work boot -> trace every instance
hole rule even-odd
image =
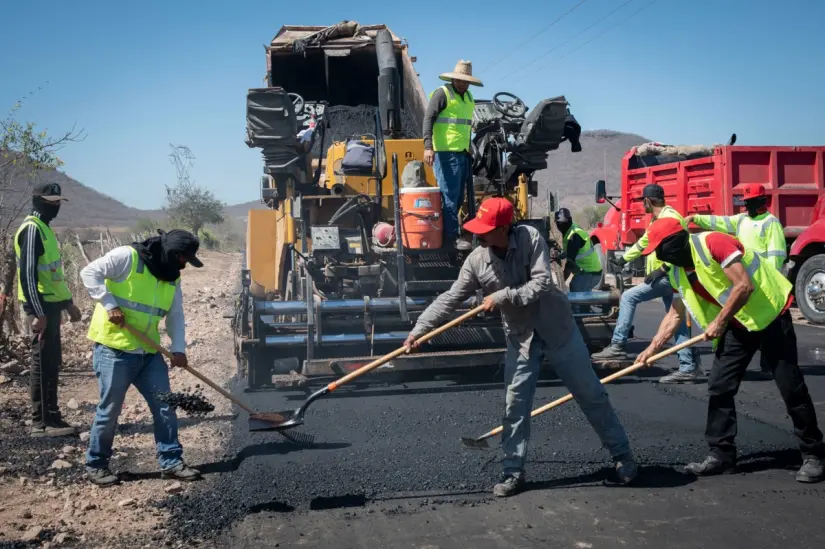
[[[107,468],[91,468],[87,467],[87,478],[91,483],[102,487],[106,487],[118,484],[120,483],[120,479]]]
[[[675,371],[659,379],[659,383],[666,384],[697,383],[699,376],[698,368],[690,372],[684,372],[680,370]]]
[[[685,467],[685,471],[696,476],[710,476],[722,474],[734,474],[736,466],[735,463],[723,461],[713,456],[708,456],[703,462],[699,463],[694,462],[689,464]]]
[[[797,482],[812,483],[819,482],[825,479],[825,473],[824,469],[825,465],[825,459],[821,458],[806,458],[797,473],[796,478]]]
[[[624,349],[624,345],[615,343],[611,343],[608,347],[597,353],[592,354],[591,357],[594,360],[623,360],[628,359],[628,356]]]
[[[523,476],[515,477],[511,475],[505,475],[499,483],[494,486],[493,492],[496,497],[508,497],[519,493],[523,488],[524,484],[524,480]]]
[[[161,477],[164,479],[174,479],[186,481],[193,481],[201,478],[200,472],[197,470],[189,467],[182,462],[177,465],[169,469],[161,471]]]
[[[605,484],[610,485],[628,485],[638,476],[638,465],[632,454],[627,456],[618,458],[614,458],[614,468],[605,480]]]
[[[68,425],[64,426],[58,426],[47,425],[43,426],[32,426],[30,436],[33,438],[56,437],[63,437],[76,435],[77,430],[73,427]]]

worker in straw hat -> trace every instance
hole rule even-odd
[[[440,75],[439,79],[449,82],[431,93],[423,125],[424,147],[424,162],[433,167],[442,194],[444,237],[445,246],[452,246],[461,251],[471,250],[470,243],[460,238],[458,218],[458,211],[463,200],[465,188],[471,177],[472,158],[470,152],[473,112],[475,104],[473,96],[469,90],[470,85],[483,86],[482,82],[472,75],[472,62],[460,60],[453,71]]]

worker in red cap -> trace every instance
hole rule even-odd
[[[708,382],[709,402],[705,436],[711,450],[703,462],[687,464],[686,471],[698,476],[734,472],[737,454],[735,442],[737,423],[734,399],[749,363],[760,346],[773,371],[774,379],[790,415],[803,457],[803,463],[795,478],[801,482],[822,481],[825,450],[814,407],[803,376],[798,366],[796,339],[789,309],[792,302],[792,285],[774,266],[732,236],[718,232],[690,234],[676,218],[661,218],[648,228],[648,245],[642,253],[647,255],[655,251],[659,259],[671,265],[668,275],[672,287],[679,294],[648,347],[636,359],[641,362],[658,352],[674,334],[687,309],[705,332],[706,339],[713,340],[715,356]]]
[[[524,466],[530,431],[530,414],[542,357],[547,358],[558,376],[573,395],[604,446],[613,458],[614,468],[607,483],[627,484],[635,478],[638,469],[624,429],[610,402],[607,392],[593,370],[586,345],[573,316],[570,302],[565,294],[554,285],[551,275],[548,245],[538,230],[528,225],[513,225],[513,205],[504,198],[491,198],[480,204],[476,217],[464,224],[464,228],[477,236],[480,245],[469,254],[450,290],[440,295],[421,315],[405,343],[408,350],[417,347],[416,339],[447,321],[461,305],[480,289],[486,294],[483,303],[485,310],[500,309],[507,339],[505,364],[506,402],[502,439],[504,454],[502,479],[492,490],[499,498],[514,495],[524,487]]]
[[[723,232],[736,236],[745,247],[752,250],[766,262],[772,264],[780,271],[787,256],[786,240],[781,222],[769,212],[766,190],[762,184],[744,184],[742,190],[746,211],[733,216],[698,215],[686,216],[686,223],[692,222],[703,229]],[[770,366],[766,361],[763,352],[761,360],[761,371],[763,376],[769,379],[772,375]]]

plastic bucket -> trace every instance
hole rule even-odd
[[[442,247],[443,239],[442,198],[440,189],[436,187],[413,187],[400,189],[401,222],[402,226],[401,231],[403,247],[413,249],[437,249]]]

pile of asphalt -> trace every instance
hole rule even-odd
[[[314,157],[318,157],[323,150],[324,155],[328,148],[333,142],[342,141],[365,134],[374,135],[376,128],[375,119],[377,108],[368,105],[350,106],[330,106],[325,114],[330,126],[326,128],[323,146],[317,136],[313,148],[312,153]],[[422,138],[422,128],[414,119],[409,110],[401,110],[402,138]]]
[[[478,436],[499,424],[503,412],[504,388],[431,382],[353,391],[342,388],[339,393],[317,401],[307,411],[306,424],[298,429],[316,436],[313,448],[293,445],[275,433],[250,433],[244,416],[239,418],[223,459],[212,463],[194,463],[208,478],[185,496],[173,498],[162,504],[171,511],[170,531],[180,536],[200,538],[212,536],[250,513],[282,513],[369,506],[370,502],[415,496],[426,506],[441,504],[473,505],[491,497],[490,490],[500,471],[499,437],[492,438],[490,451],[466,450],[459,442],[460,436]],[[609,391],[643,469],[640,485],[663,488],[688,484],[694,480],[681,471],[685,463],[705,458],[707,449],[703,437],[706,401],[666,393],[650,383],[628,381],[610,386]],[[611,460],[574,401],[533,419],[533,436],[528,449],[527,480],[535,490],[575,485],[600,485],[608,470]],[[764,453],[796,447],[791,432],[740,416],[738,441],[741,455]],[[300,393],[259,393],[247,395],[258,410],[294,409],[306,396]],[[565,394],[567,390],[557,382],[542,382],[537,391],[535,407]]]

